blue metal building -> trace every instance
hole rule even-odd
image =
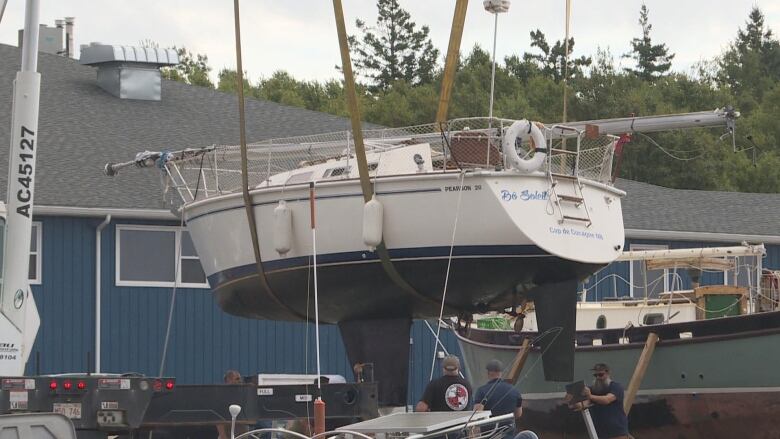
[[[257,373],[301,373],[314,370],[313,327],[307,324],[240,319],[221,312],[201,276],[197,254],[183,250],[180,274],[170,269],[176,265],[174,249],[180,241],[186,250],[188,238],[179,221],[166,209],[154,174],[130,173],[109,181],[102,173],[102,166],[108,161],[128,159],[143,149],[176,149],[219,143],[236,143],[238,131],[234,95],[163,80],[162,101],[138,101],[116,98],[97,87],[94,71],[66,58],[41,53],[39,65],[43,76],[34,238],[31,253],[31,279],[42,322],[27,373],[54,373],[91,370],[114,372],[133,371],[156,376],[160,369],[174,289],[175,295],[164,374],[176,376],[180,383],[217,383],[226,369],[235,368],[247,375]],[[768,244],[764,267],[780,270],[780,195],[673,190],[631,181],[619,181],[617,185],[629,193],[623,204],[627,233],[626,250],[650,245],[674,248],[740,244],[743,240]],[[349,123],[342,118],[252,99],[247,102],[248,137],[253,140],[347,129]],[[425,322],[415,322],[410,343],[410,403],[416,400],[427,382],[435,353],[433,331]],[[322,326],[323,371],[353,378],[336,326]],[[12,82],[19,60],[19,50],[0,44],[0,103],[10,109]],[[459,353],[453,335],[442,332],[442,343],[449,352]],[[589,300],[615,294],[607,285],[593,288]],[[628,265],[615,265],[604,272],[620,272],[630,281]],[[9,111],[0,111],[0,127],[10,127]],[[0,130],[0,145],[9,143],[7,130]],[[0,169],[5,169],[7,154],[0,149]],[[0,194],[5,192],[5,173],[0,173]],[[621,286],[620,295],[631,295],[631,289]]]

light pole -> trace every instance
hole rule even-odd
[[[494,14],[494,36],[493,47],[492,62],[491,85],[490,92],[489,115],[489,123],[492,124],[494,97],[494,85],[495,81],[496,59],[497,26],[498,14],[508,12],[510,4],[510,0],[484,0],[483,5],[486,11]]]

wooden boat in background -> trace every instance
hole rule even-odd
[[[606,363],[611,367],[613,378],[627,388],[649,335],[656,334],[659,338],[629,415],[630,432],[640,438],[681,438],[780,437],[780,418],[776,416],[780,403],[780,314],[778,310],[780,273],[760,269],[760,256],[757,272],[753,266],[749,271],[754,274],[749,287],[730,285],[695,285],[691,290],[678,292],[681,303],[674,304],[657,299],[627,306],[623,303],[591,303],[593,309],[609,315],[609,309],[617,309],[620,316],[629,308],[639,318],[628,325],[615,318],[616,326],[597,329],[577,330],[575,337],[575,380],[592,381],[590,368],[596,363]],[[564,384],[544,381],[538,366],[541,349],[535,346],[529,353],[518,384],[524,398],[523,426],[546,438],[588,438],[582,418],[564,404]],[[467,374],[475,384],[480,384],[487,362],[494,358],[511,365],[526,338],[537,339],[538,332],[487,329],[470,326],[456,330]],[[733,298],[728,310],[733,308],[741,315],[712,318],[713,312],[705,307],[709,295]],[[676,323],[668,323],[673,305],[689,307],[687,315],[678,313]],[[642,325],[641,315],[661,314],[661,324]],[[763,246],[743,246],[740,255],[762,254]],[[721,260],[735,259],[740,247],[721,252]],[[712,255],[718,249],[709,249],[706,264],[714,263]],[[595,313],[589,313],[591,318],[583,324],[591,326],[595,323]],[[655,258],[655,266],[666,266]],[[696,264],[689,260],[684,265]]]

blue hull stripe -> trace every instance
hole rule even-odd
[[[453,248],[453,257],[493,257],[507,256],[511,257],[536,256],[552,256],[535,245],[512,245],[494,246],[457,246]],[[317,255],[318,264],[348,264],[380,260],[374,251],[359,251]],[[435,247],[396,249],[389,249],[390,259],[441,258],[449,257],[450,247],[446,246]],[[256,274],[256,264],[248,264],[241,266],[227,269],[213,274],[208,277],[210,285],[215,288],[226,282],[251,275]],[[271,261],[263,262],[263,266],[267,272],[289,269],[309,267],[310,257],[296,257]]]
[[[386,191],[378,191],[376,195],[392,195],[416,193],[442,192],[440,188],[429,188],[427,189],[406,190]],[[310,197],[298,197],[296,198],[288,198],[252,204],[252,207],[278,204],[280,200],[290,203],[297,202],[308,202]],[[207,212],[188,218],[188,223],[202,217],[222,212],[240,209],[244,209],[244,205],[242,204],[238,206],[230,207]],[[362,193],[347,193],[343,194],[323,195],[316,195],[315,200],[362,197]]]

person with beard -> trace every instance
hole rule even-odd
[[[442,376],[430,382],[427,386],[420,401],[416,405],[415,411],[419,412],[438,411],[463,411],[471,408],[471,403],[472,389],[470,383],[459,375],[460,363],[458,357],[450,355],[444,358],[442,362],[443,374]]]
[[[583,396],[587,398],[586,402],[590,409],[590,413],[599,438],[608,439],[629,439],[627,416],[623,408],[624,390],[622,386],[611,379],[609,367],[603,363],[597,363],[593,368],[594,381],[592,386],[583,388]]]

